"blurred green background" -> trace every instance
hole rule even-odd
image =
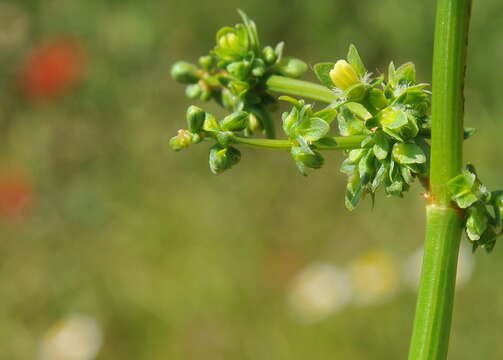
[[[176,154],[168,149],[167,141],[184,123],[185,109],[191,102],[184,98],[184,88],[168,77],[171,64],[180,59],[194,61],[212,47],[217,28],[239,22],[235,9],[242,8],[257,22],[263,43],[272,45],[284,39],[286,53],[312,63],[343,58],[350,42],[356,43],[369,69],[384,72],[388,62],[415,61],[421,81],[430,82],[435,1],[359,0],[288,1],[76,0],[0,0],[0,309],[0,359],[134,359],[275,359],[405,359],[415,303],[414,276],[417,272],[417,251],[422,245],[425,205],[418,185],[403,201],[379,196],[373,211],[368,200],[352,213],[345,210],[343,196],[345,177],[339,172],[340,154],[327,154],[325,168],[303,179],[287,153],[243,149],[243,161],[231,171],[214,177],[207,168],[207,147],[200,145]],[[466,86],[466,125],[477,127],[480,132],[466,143],[466,160],[475,162],[483,179],[491,189],[502,186],[503,110],[500,87],[503,80],[503,3],[499,0],[474,2]],[[464,280],[457,292],[450,359],[502,359],[503,290],[498,285],[503,266],[503,249],[497,245],[493,254],[464,254]],[[214,104],[204,104],[205,110],[223,114]],[[58,76],[61,66],[71,68]]]

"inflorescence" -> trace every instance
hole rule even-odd
[[[236,145],[243,144],[260,147],[289,150],[292,158],[302,174],[307,175],[307,169],[320,169],[325,162],[321,150],[343,150],[346,156],[340,170],[348,176],[345,200],[347,209],[353,210],[365,195],[373,197],[378,188],[383,187],[386,194],[402,197],[417,177],[427,188],[430,151],[430,103],[431,93],[427,90],[428,84],[416,82],[415,64],[409,62],[397,67],[391,62],[386,75],[374,75],[367,70],[354,45],[350,46],[346,59],[314,65],[314,71],[323,87],[294,79],[301,76],[309,69],[304,61],[290,57],[283,57],[283,42],[273,48],[269,46],[261,48],[255,23],[240,11],[244,23],[231,27],[224,27],[217,32],[216,45],[212,51],[199,59],[199,66],[184,62],[177,62],[172,69],[172,75],[177,81],[188,84],[186,94],[190,99],[213,100],[232,113],[220,119],[196,106],[190,106],[187,111],[187,129],[182,129],[170,141],[170,146],[177,151],[205,140],[213,140],[215,144],[210,148],[209,163],[212,173],[218,174],[234,166],[242,157]],[[451,181],[450,189],[456,206],[466,210],[466,232],[476,249],[479,245],[491,251],[497,236],[502,235],[503,191],[489,193],[481,184],[471,166],[465,172]],[[286,96],[278,97],[292,105],[291,110],[282,114],[282,127],[287,140],[271,140],[276,136],[271,114],[278,99],[270,93],[278,88],[271,85],[273,80],[281,82],[285,95],[302,95],[318,100],[322,97],[312,95],[306,87],[323,93],[323,98],[328,105],[318,110],[304,100]],[[465,131],[465,139],[475,133],[471,128]],[[258,137],[263,132],[268,139]],[[339,135],[334,137],[333,131],[338,131]]]

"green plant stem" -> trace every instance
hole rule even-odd
[[[446,186],[447,182],[461,172],[462,160],[463,126],[463,95],[468,27],[471,5],[471,0],[438,0],[437,7],[433,69],[432,126],[429,205],[427,207],[427,223],[424,258],[409,356],[409,360],[445,360],[447,356],[453,304],[459,246],[463,223],[463,213],[452,204]]]
[[[267,89],[274,92],[307,98],[328,103],[334,103],[338,98],[333,92],[324,86],[306,81],[289,78],[286,77],[273,75],[269,77],[266,83]]]
[[[356,149],[361,147],[361,142],[367,137],[364,135],[354,135],[356,136],[333,137],[329,138],[331,141],[315,142],[313,144],[318,150],[339,150]],[[276,140],[270,139],[250,138],[233,136],[232,140],[236,143],[243,144],[255,147],[282,150],[287,150],[296,145],[289,140]]]

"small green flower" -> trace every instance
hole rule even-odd
[[[178,61],[172,66],[171,71],[171,76],[177,81],[183,83],[193,84],[199,82],[198,72],[198,68],[194,65],[190,63],[183,61]]]
[[[215,174],[219,174],[228,169],[229,169],[240,161],[241,157],[240,151],[232,147],[223,147],[217,144],[213,146],[210,150],[209,159],[210,170]]]
[[[249,38],[246,30],[242,24],[237,24],[234,28],[230,27],[225,27],[218,31],[216,39],[217,45],[214,50],[215,54],[223,60],[227,62],[237,61],[241,60],[247,56],[249,49]]]
[[[190,132],[195,133],[199,132],[202,128],[206,115],[206,113],[201,108],[191,105],[187,110],[186,117],[188,128]]]
[[[178,131],[177,135],[171,138],[169,144],[172,149],[176,151],[179,151],[185,148],[190,146],[192,143],[193,135],[190,131],[183,129],[178,130]]]

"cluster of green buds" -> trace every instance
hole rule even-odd
[[[349,176],[346,192],[346,206],[350,209],[354,209],[364,194],[369,194],[373,197],[375,192],[382,184],[388,195],[402,196],[409,188],[416,177],[427,177],[429,153],[429,145],[426,141],[430,127],[429,109],[430,105],[430,94],[425,89],[428,84],[417,84],[414,64],[407,63],[397,68],[391,62],[386,79],[383,75],[375,77],[368,73],[355,47],[351,44],[346,60],[340,60],[335,63],[323,63],[315,65],[314,69],[320,81],[338,95],[338,99],[334,106],[338,111],[337,117],[339,132],[344,137],[359,135],[365,136],[360,147],[347,152],[347,157],[342,164],[341,171]]]
[[[248,135],[260,130],[264,130],[268,137],[274,137],[274,129],[267,112],[277,100],[265,90],[265,82],[271,75],[280,75],[292,78],[297,78],[304,74],[308,68],[306,63],[298,59],[290,57],[283,57],[283,42],[279,43],[275,48],[268,46],[261,48],[255,23],[244,12],[238,11],[244,23],[229,27],[224,27],[217,32],[216,39],[216,45],[209,55],[205,55],[199,58],[199,66],[181,61],[174,64],[171,71],[172,76],[179,82],[188,84],[186,94],[189,98],[207,101],[212,99],[230,111],[245,111],[253,113],[258,120],[245,130]]]
[[[473,251],[480,247],[486,249],[489,253],[494,248],[497,238],[503,234],[503,191],[496,191],[490,192],[482,183],[479,178],[473,165],[469,164],[464,172],[449,181],[448,188],[452,199],[460,209],[465,209],[465,229],[467,236],[473,244]]]
[[[218,174],[230,168],[240,161],[241,155],[239,150],[230,145],[235,142],[235,132],[239,132],[253,125],[249,124],[257,121],[253,114],[242,111],[238,111],[234,112],[220,120],[218,120],[211,114],[196,106],[190,106],[187,111],[186,117],[188,129],[183,129],[179,130],[177,135],[171,138],[170,142],[170,146],[173,150],[178,151],[207,139],[213,139],[217,143],[210,149],[209,160],[210,169],[214,174]]]

